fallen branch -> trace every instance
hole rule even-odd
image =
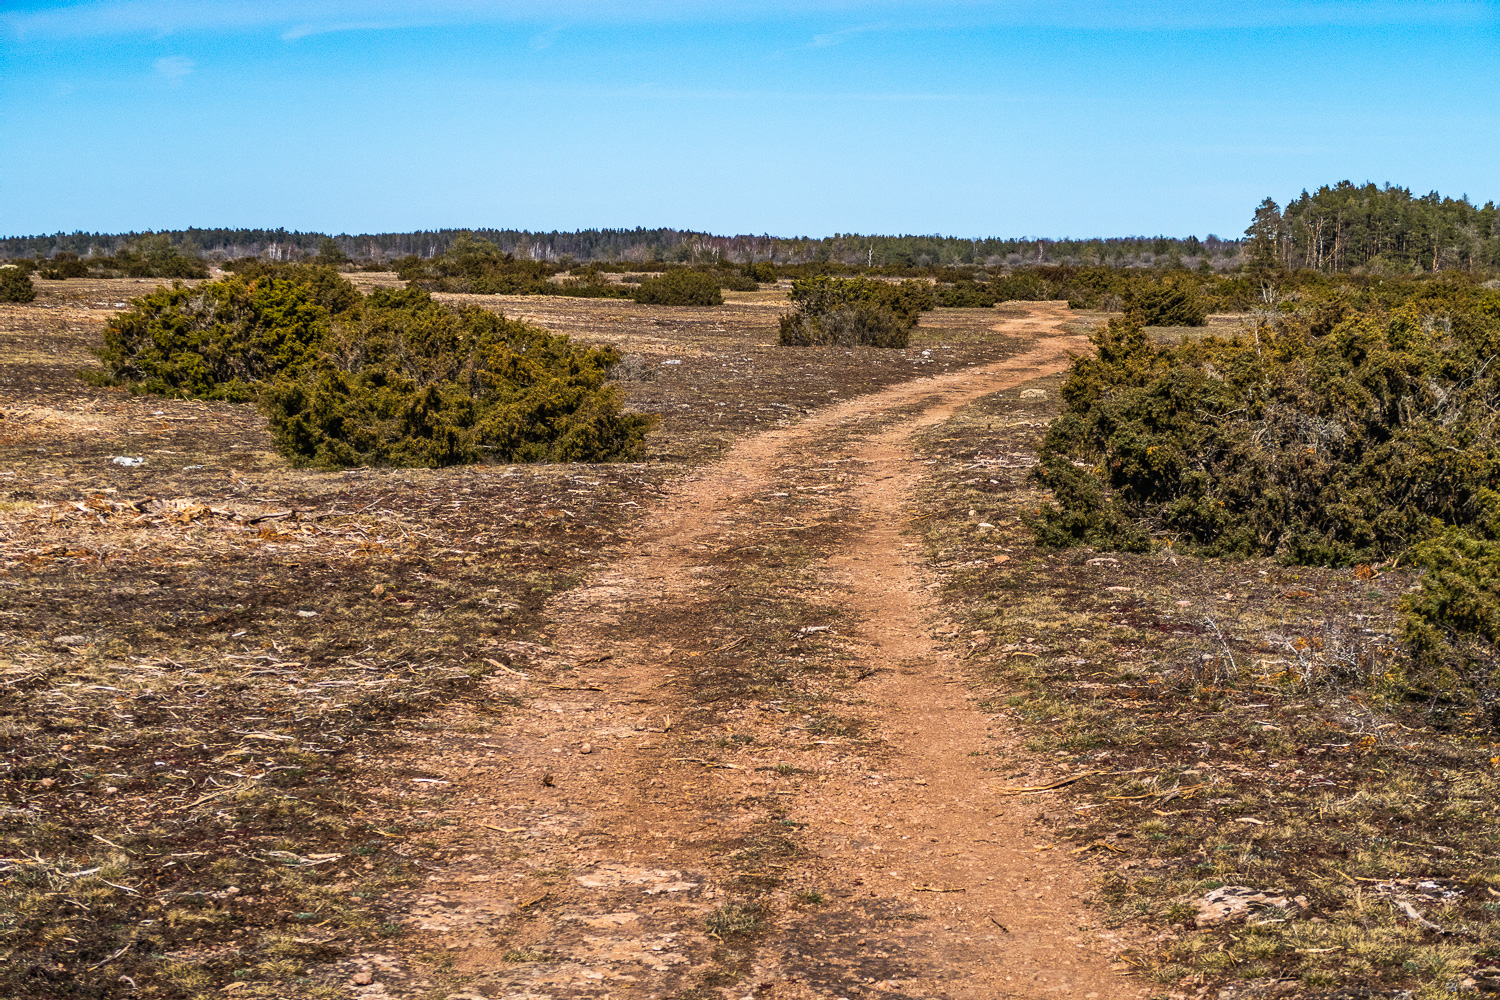
[[[1141,799],[1185,796],[1187,792],[1193,791],[1200,788],[1207,787],[1209,783],[1201,783],[1183,788],[1177,787],[1165,790],[1159,790],[1142,794],[1127,796],[1104,796],[1105,799],[1115,801],[1132,801]]]
[[[113,961],[121,956],[133,946],[134,941],[132,941],[104,959],[86,968],[91,971],[97,969]]]
[[[735,769],[742,769],[736,765],[717,762],[695,757],[684,757],[682,758],[673,758],[674,761],[681,762],[688,762],[700,764],[708,768]]]
[[[1407,901],[1401,901],[1396,904],[1407,917],[1425,929],[1441,934],[1447,933],[1441,926],[1425,918]]]
[[[299,512],[295,510],[289,510],[278,512],[265,514],[247,519],[244,523],[248,525],[254,525],[271,520],[278,520],[287,517],[296,515]],[[310,513],[310,510],[303,513]]]
[[[1118,854],[1126,854],[1128,852],[1121,848],[1115,846],[1102,840],[1096,840],[1091,843],[1073,850],[1070,853],[1074,855],[1086,852],[1094,848],[1103,848],[1111,852]]]
[[[529,679],[527,675],[491,658],[482,658],[484,662],[502,671],[524,679]]]
[[[1002,794],[1006,795],[1051,790],[1071,784],[1088,777],[1108,773],[1096,770],[1090,770],[1045,784],[1015,788],[1002,788],[994,790],[996,794]]]
[[[124,852],[128,854],[130,851],[126,848],[96,834],[89,834],[94,839]]]

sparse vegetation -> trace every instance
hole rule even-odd
[[[1099,937],[1135,978],[1173,995],[1456,996],[1500,992],[1500,874],[1494,835],[1500,720],[1500,374],[1500,294],[1477,273],[1419,281],[1334,276],[1349,260],[1287,272],[1287,234],[1251,243],[1251,272],[1228,277],[1203,264],[1234,247],[1159,240],[1152,270],[1099,265],[994,270],[921,261],[959,244],[925,237],[879,248],[899,285],[806,247],[745,267],[682,239],[655,261],[582,266],[534,246],[510,256],[469,239],[407,248],[452,254],[402,263],[414,287],[363,294],[328,265],[242,260],[229,281],[157,290],[115,317],[92,388],[72,378],[110,303],[137,291],[97,279],[99,256],[27,263],[87,274],[26,285],[41,307],[9,306],[0,477],[0,838],[0,993],[22,997],[332,997],[371,982],[400,995],[504,995],[623,960],[639,990],[704,999],[748,985],[772,939],[784,973],[821,995],[934,988],[929,945],[1012,933],[974,857],[1009,863],[975,822],[1027,837],[1029,865],[1093,863]],[[710,499],[691,534],[670,535],[668,575],[610,573],[627,518],[653,510],[665,482],[752,430],[783,426],[838,398],[1044,346],[994,336],[1000,318],[1049,315],[1068,333],[1103,318],[1004,303],[1057,297],[1118,312],[1069,374],[986,397],[922,436],[928,465],[908,515],[937,578],[944,684],[966,685],[990,717],[949,760],[998,780],[970,818],[956,821],[900,744],[911,728],[878,675],[920,661],[881,649],[881,603],[847,600],[846,570],[873,592],[882,574],[857,565],[896,494],[869,470],[870,440],[930,404],[843,409],[732,492],[688,487],[672,495]],[[887,346],[893,350],[778,351],[770,294],[734,296],[714,310],[537,298],[527,314],[618,343],[628,358],[429,293],[495,285],[617,298],[620,275],[722,288],[794,278],[792,342]],[[422,469],[491,459],[554,461],[649,456],[642,465]],[[1252,900],[1233,920],[1202,919],[1215,890]],[[849,844],[835,865],[803,839],[807,828]],[[625,397],[667,415],[648,441]],[[590,574],[603,585],[549,601]]]
[[[290,469],[274,452],[266,422],[250,406],[95,389],[72,376],[102,333],[103,317],[77,304],[123,299],[133,286],[89,280],[39,289],[48,308],[19,309],[18,344],[0,362],[21,391],[6,401],[0,455],[21,474],[0,492],[0,614],[4,619],[1,777],[20,803],[0,818],[0,856],[47,860],[0,873],[0,904],[36,918],[0,931],[0,996],[49,998],[60,990],[126,991],[179,1000],[232,987],[238,996],[311,997],[346,993],[350,961],[372,952],[402,959],[405,978],[375,968],[392,993],[419,991],[412,979],[461,988],[410,909],[438,872],[492,838],[503,846],[480,870],[525,871],[542,882],[518,901],[555,893],[514,921],[495,922],[496,954],[576,955],[534,935],[534,919],[581,889],[569,873],[576,840],[535,870],[515,852],[550,848],[470,822],[447,826],[447,810],[465,807],[440,783],[412,784],[406,761],[428,754],[426,739],[490,741],[539,694],[577,686],[594,667],[548,667],[549,597],[578,581],[623,538],[624,521],[652,507],[667,480],[716,457],[725,442],[846,396],[904,381],[921,352],[886,352],[871,361],[774,349],[767,310],[731,305],[701,312],[549,298],[534,307],[561,325],[606,328],[660,376],[629,388],[667,415],[643,465],[317,471]],[[762,551],[714,553],[730,590],[623,618],[618,639],[705,643],[701,669],[680,673],[660,695],[674,719],[663,752],[758,766],[784,790],[815,788],[814,755],[860,738],[853,699],[858,666],[827,633],[798,634],[803,625],[854,625],[819,602],[807,565],[827,551],[797,544],[803,530]],[[761,907],[757,933],[697,946],[712,900],[683,924],[685,953],[696,962],[712,950],[729,983],[808,877],[798,845],[802,817],[777,809],[715,841],[711,867],[743,908]],[[982,313],[916,332],[935,357],[920,372],[956,371],[1017,349],[993,339]],[[808,541],[838,538],[840,506],[812,500],[828,474],[799,462],[787,471],[787,512],[830,518]],[[775,701],[754,729],[764,741],[714,746],[747,703]],[[529,775],[530,809],[579,790],[559,768],[552,789]],[[472,712],[475,732],[436,731],[430,711]],[[865,925],[837,932],[838,947],[857,954]],[[657,319],[681,317],[664,354]],[[114,454],[146,456],[138,469],[111,465]],[[744,753],[807,744],[788,758]],[[848,902],[825,887],[826,911],[839,912]],[[535,690],[517,688],[514,670],[535,678]]]
[[[752,936],[759,928],[762,911],[758,904],[741,901],[732,901],[722,905],[710,913],[705,921],[705,926],[709,934],[721,940]]]

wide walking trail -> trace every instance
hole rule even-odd
[[[488,692],[504,709],[456,705],[411,738],[410,761],[436,779],[405,794],[452,858],[411,901],[409,922],[451,955],[455,997],[515,1000],[578,998],[859,998],[1138,997],[1139,985],[1117,973],[1080,900],[1085,874],[1042,844],[1031,824],[1040,807],[1003,794],[1020,736],[972,702],[960,662],[938,642],[917,537],[910,530],[912,492],[927,467],[912,453],[911,438],[975,399],[1060,371],[1088,342],[1059,330],[1066,306],[1046,303],[997,330],[1026,337],[1015,357],[934,378],[918,379],[827,408],[794,425],[742,440],[724,459],[678,483],[640,523],[629,543],[581,586],[553,599],[553,646],[518,645]],[[397,996],[377,980],[364,992]]]

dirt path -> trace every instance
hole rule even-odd
[[[991,365],[907,383],[828,408],[794,426],[745,439],[720,462],[675,487],[644,522],[636,540],[587,583],[554,601],[554,647],[516,646],[485,700],[454,708],[409,737],[410,786],[384,790],[404,805],[393,818],[426,826],[450,859],[410,905],[410,922],[452,956],[445,980],[422,980],[388,956],[366,956],[351,967],[358,994],[408,996],[449,981],[463,988],[438,995],[506,1000],[588,997],[955,998],[1136,996],[1135,986],[1112,971],[1081,907],[1082,875],[1027,831],[1040,806],[1002,794],[1015,735],[971,704],[958,660],[938,641],[904,507],[922,471],[908,440],[969,401],[1060,370],[1086,340],[1057,333],[1066,308],[1048,303],[996,328],[1036,339],[1028,353]]]

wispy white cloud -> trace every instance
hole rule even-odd
[[[938,0],[921,4],[896,0],[801,0],[795,3],[748,0],[576,0],[565,8],[570,23],[597,25],[637,23],[724,24],[802,22],[850,18],[864,23],[879,22],[892,29],[1028,26],[1114,30],[1152,30],[1420,24],[1500,24],[1500,6],[1492,0],[1153,0]],[[515,24],[547,28],[559,22],[559,5],[552,0],[166,0],[84,0],[70,3],[23,0],[0,15],[0,27],[13,38],[28,39],[145,34],[158,36],[202,32],[272,32],[290,40],[328,32],[478,24]],[[834,40],[846,29],[834,28],[818,37]]]
[[[157,73],[174,84],[194,72],[195,64],[193,60],[183,56],[169,56],[155,60],[153,67]]]
[[[295,41],[309,36],[356,31],[374,31],[398,29],[411,26],[399,20],[363,20],[340,22],[304,22],[295,24],[281,31],[280,36],[284,41]]]
[[[837,45],[852,37],[882,31],[887,27],[883,24],[874,24],[872,25],[862,25],[814,35],[809,47],[818,48],[824,48]]]
[[[562,33],[560,28],[554,27],[534,34],[527,45],[533,51],[539,52],[552,47]]]

